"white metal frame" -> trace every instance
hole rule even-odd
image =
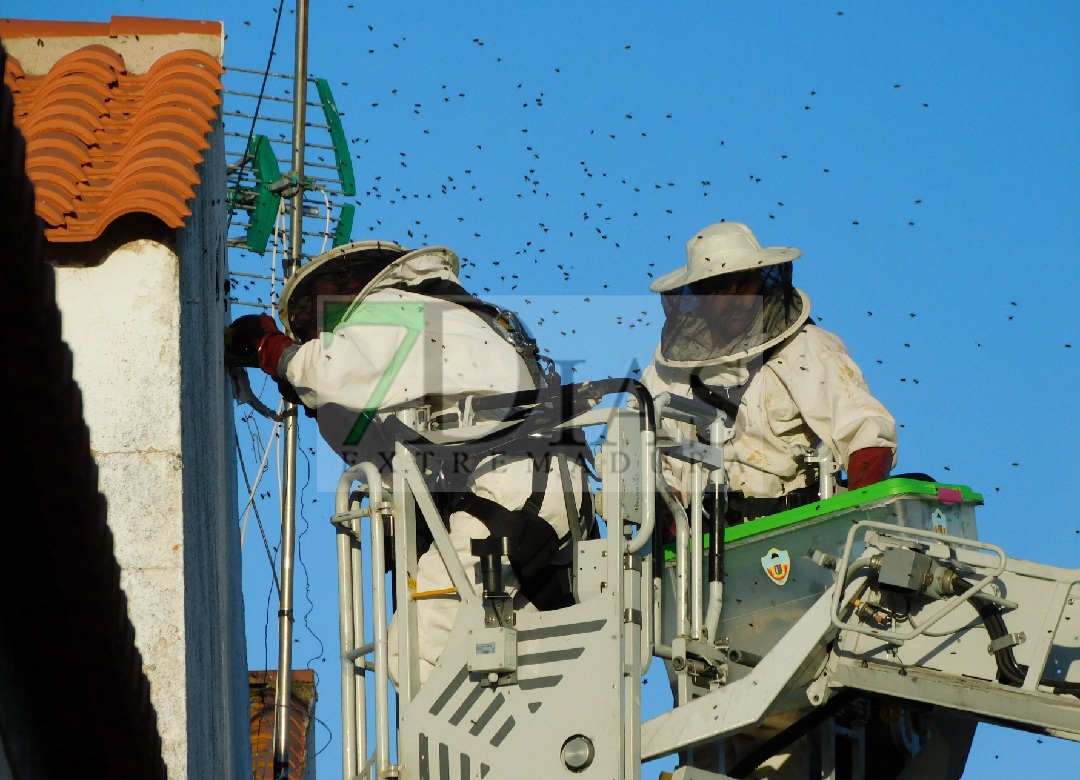
[[[580,761],[582,778],[639,780],[641,762],[715,742],[753,727],[769,713],[796,706],[821,706],[843,688],[936,705],[978,718],[1012,718],[1070,739],[1080,739],[1080,699],[1052,693],[1038,684],[1062,625],[1080,621],[1080,572],[1011,560],[995,545],[868,521],[852,525],[839,566],[845,585],[828,589],[765,656],[729,679],[723,637],[716,637],[724,591],[718,582],[705,598],[702,497],[707,479],[723,481],[722,448],[729,433],[714,414],[666,394],[655,399],[655,430],[641,423],[648,411],[636,407],[596,408],[562,424],[566,427],[607,426],[596,464],[603,487],[596,504],[607,530],[606,538],[576,543],[574,573],[580,603],[557,611],[516,613],[517,675],[492,686],[468,672],[469,630],[484,625],[484,603],[458,558],[413,453],[401,442],[395,448],[391,491],[385,491],[382,473],[370,462],[348,468],[339,481],[333,522],[337,526],[341,641],[343,767],[345,779],[455,780],[473,775],[543,780],[567,771],[566,761]],[[1035,641],[1017,652],[1031,667],[1022,687],[1007,687],[990,675],[969,680],[964,659],[932,669],[945,644],[985,667],[985,641],[973,624],[944,619],[965,601],[961,596],[931,608],[921,629],[895,635],[838,618],[839,605],[860,583],[849,578],[854,540],[859,532],[917,539],[934,555],[977,573],[971,590],[1020,609],[1008,619],[1028,628]],[[424,685],[419,683],[417,615],[411,595],[417,567],[416,522],[427,524],[460,598],[458,616],[440,661]],[[662,644],[660,579],[651,573],[656,494],[676,518],[676,635],[671,645]],[[677,671],[674,709],[641,724],[640,682],[652,656],[694,662]],[[661,451],[692,459],[693,491],[687,512],[658,475]],[[391,685],[388,664],[389,592],[384,562],[386,538],[393,538],[396,567],[393,588],[399,614],[397,687]],[[680,441],[662,426],[666,420],[709,424],[710,444]],[[938,746],[919,763],[940,768],[957,764],[957,754]],[[700,688],[693,678],[709,667],[720,673],[708,690]],[[374,698],[374,748],[368,748],[367,698]],[[360,542],[365,519],[372,571],[366,573]],[[950,727],[941,732],[970,740],[970,730]],[[391,723],[388,700],[397,692],[397,718]],[[681,776],[721,777],[685,767]],[[1061,640],[1080,653],[1080,634]],[[470,429],[457,429],[453,440],[466,440]],[[1012,601],[995,596],[992,587],[1004,590]],[[372,621],[373,637],[365,636],[365,619]]]

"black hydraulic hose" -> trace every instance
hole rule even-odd
[[[575,384],[541,388],[534,390],[474,398],[473,410],[509,409],[521,406],[538,405],[526,412],[517,425],[505,432],[494,434],[489,439],[480,439],[470,447],[460,444],[454,446],[460,450],[468,449],[475,455],[497,450],[508,442],[521,439],[533,433],[567,421],[586,409],[585,403],[599,401],[603,396],[627,393],[633,395],[637,401],[642,417],[643,430],[655,433],[655,415],[652,396],[644,385],[636,380],[625,378],[614,378]]]
[[[993,652],[997,664],[1000,681],[1014,687],[1022,687],[1028,672],[1028,667],[1017,662],[1011,646],[1005,646]],[[978,595],[973,595],[970,600],[983,620],[983,624],[992,640],[997,640],[1009,634],[999,605]],[[1056,680],[1044,677],[1039,680],[1039,684],[1052,688],[1055,693],[1063,693],[1080,697],[1080,683],[1076,682]],[[957,594],[962,595],[972,588],[971,583],[961,578],[957,578],[954,587]]]
[[[970,601],[983,620],[983,624],[993,641],[1008,635],[1008,631],[1005,625],[998,605],[975,594]],[[1003,647],[993,653],[1001,681],[1016,687],[1022,686],[1028,669],[1017,663],[1011,647]],[[961,578],[957,578],[953,587],[957,594],[962,595],[971,589],[971,583]]]
[[[798,721],[759,745],[727,772],[732,779],[741,780],[757,768],[765,761],[828,720],[857,697],[857,692],[851,689],[844,689],[824,705],[814,710]],[[976,594],[970,600],[982,618],[987,631],[993,641],[1009,634],[1001,613],[1001,606]],[[1007,684],[1018,687],[1023,684],[1028,668],[1016,661],[1011,647],[1004,647],[994,653],[1000,677]],[[1080,697],[1080,683],[1042,678],[1040,684],[1052,688],[1055,693],[1063,693]],[[957,594],[962,595],[973,587],[970,582],[957,577],[954,587]]]
[[[711,504],[709,579],[711,583],[723,583],[725,547],[724,533],[725,529],[723,506],[721,495],[721,485],[713,483],[712,487]]]
[[[857,692],[851,689],[844,689],[831,698],[823,705],[811,711],[805,716],[756,747],[727,772],[728,776],[737,780],[741,780],[756,769],[765,761],[786,748],[797,740],[824,723],[857,698]]]
[[[478,411],[548,403],[563,398],[563,406],[570,410],[562,419],[568,419],[576,414],[570,401],[578,402],[591,400],[595,401],[606,395],[629,393],[636,397],[647,420],[649,429],[654,429],[652,398],[648,391],[639,381],[627,378],[613,378],[607,379],[547,387],[531,390],[476,397],[473,402],[473,408]]]

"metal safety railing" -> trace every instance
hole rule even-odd
[[[417,527],[426,525],[460,602],[459,620],[466,620],[470,609],[481,610],[481,596],[458,556],[414,452],[399,441],[393,460],[392,488],[387,491],[387,476],[368,461],[347,468],[338,481],[333,521],[337,538],[342,716],[342,760],[344,777],[393,778],[400,768],[391,762],[393,734],[422,692],[415,661],[418,645],[411,577],[415,576]],[[628,390],[626,381],[609,384],[596,383],[566,408],[556,411],[562,391],[518,394],[497,399],[477,398],[468,401],[469,409],[488,414],[500,403],[511,404],[517,411],[532,409],[516,426],[528,435],[601,426],[609,429],[617,416],[618,439],[605,438],[601,447],[603,463],[622,464],[629,456],[635,463],[629,471],[613,465],[598,468],[606,480],[600,517],[608,529],[607,543],[616,544],[610,559],[621,572],[623,560],[651,560],[655,515],[650,502],[642,501],[642,495],[651,495],[656,463],[651,400],[642,388],[634,388],[642,402],[639,409],[591,408],[601,396]],[[397,636],[397,664],[391,676],[388,630],[393,592],[387,588],[387,540],[392,538],[394,567],[393,586],[401,628]],[[652,652],[651,611],[635,599],[638,630],[647,629],[639,645],[638,676]],[[397,695],[398,724],[390,723],[389,702],[392,691]],[[477,437],[492,433],[492,424],[479,423],[473,427]],[[468,443],[467,429],[455,429],[452,441]],[[407,751],[398,743],[396,751],[399,764]],[[374,713],[374,723],[369,722],[369,700]],[[643,590],[651,593],[652,583],[647,579]],[[636,741],[626,749],[640,752]]]
[[[723,500],[728,479],[724,449],[731,433],[713,407],[666,393],[652,398],[639,384],[618,380],[462,402],[464,427],[420,434],[427,445],[450,448],[484,440],[498,427],[529,436],[576,429],[598,431],[596,512],[607,534],[574,544],[575,605],[544,613],[519,612],[508,635],[518,648],[505,666],[472,666],[476,649],[467,638],[487,626],[489,595],[462,565],[412,443],[398,441],[389,473],[368,462],[347,469],[339,481],[335,507],[341,612],[342,746],[345,778],[489,776],[545,778],[567,771],[595,777],[638,780],[643,760],[693,750],[751,729],[775,708],[820,707],[822,724],[857,696],[887,696],[997,721],[1007,718],[1080,739],[1080,682],[1070,664],[1080,645],[1073,623],[1080,620],[1080,572],[1009,560],[998,547],[974,540],[973,516],[962,537],[935,530],[933,520],[892,508],[894,499],[834,496],[834,485],[819,484],[824,509],[801,520],[779,520],[759,533],[725,528]],[[1007,610],[1011,633],[990,638],[990,655],[1016,650],[1022,680],[999,680],[976,621],[956,619],[954,610],[974,596],[934,602],[912,578],[910,632],[899,633],[837,616],[861,591],[850,569],[870,570],[870,556],[855,552],[855,536],[878,533],[859,549],[899,549],[896,560],[908,561],[905,545],[969,576],[972,593]],[[759,655],[726,641],[742,589],[759,583],[724,581],[727,555],[759,567],[760,545],[778,544],[783,533],[805,545],[831,545],[805,553],[800,576],[817,584],[784,591],[757,572],[767,590],[744,623],[767,622],[771,601],[790,622]],[[434,672],[422,684],[417,670],[418,632],[414,599],[417,529],[427,525],[460,605],[453,631]],[[653,656],[665,659],[673,682],[673,709],[642,724],[639,685]],[[690,496],[675,496],[662,473],[664,461],[686,463]],[[830,457],[814,451],[824,481],[834,473]],[[674,586],[663,579],[664,553],[670,552]],[[494,412],[504,422],[475,424],[474,415]],[[906,567],[882,582],[890,587],[910,576]],[[760,758],[757,750],[730,771],[741,772]],[[511,742],[528,723],[528,748]],[[391,646],[390,617],[401,625]],[[1007,599],[991,593],[991,585],[1009,591]],[[619,629],[589,633],[590,624]],[[563,748],[553,754],[544,746],[551,740]],[[824,730],[821,739],[835,739],[837,730]],[[657,513],[656,496],[665,510],[663,522]],[[396,718],[389,710],[396,693]]]

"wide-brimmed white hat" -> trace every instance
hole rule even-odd
[[[341,285],[344,294],[347,280],[355,278],[365,284],[396,260],[407,254],[409,250],[393,242],[372,240],[364,240],[336,247],[301,266],[286,281],[278,303],[278,313],[286,333],[292,336],[299,335],[297,323],[315,316],[320,282],[324,280]]]
[[[708,226],[697,232],[687,243],[687,264],[662,276],[651,283],[649,289],[654,292],[667,292],[706,278],[789,262],[801,256],[801,250],[793,247],[762,247],[751,230],[745,224],[736,222],[720,222]]]

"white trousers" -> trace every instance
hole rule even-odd
[[[457,616],[459,600],[456,594],[430,595],[452,588],[453,584],[439,551],[433,546],[418,559],[415,585],[418,641],[418,666],[420,683],[425,682],[438,661]],[[512,510],[520,509],[532,494],[534,460],[520,457],[508,458],[497,456],[480,465],[469,486],[472,492]],[[546,488],[539,515],[553,527],[560,539],[569,532],[567,505],[581,507],[582,469],[574,462],[567,462],[571,494],[564,496],[563,481],[557,459],[553,458],[541,464],[547,468]],[[488,527],[473,515],[459,511],[450,515],[448,532],[454,552],[469,577],[475,592],[480,595],[483,585],[479,558],[471,553],[471,540],[490,537]],[[519,581],[505,558],[502,567],[503,588],[513,596],[515,611],[537,611],[519,591]],[[389,673],[395,684],[398,678],[398,622],[396,614],[389,627],[388,642]]]

